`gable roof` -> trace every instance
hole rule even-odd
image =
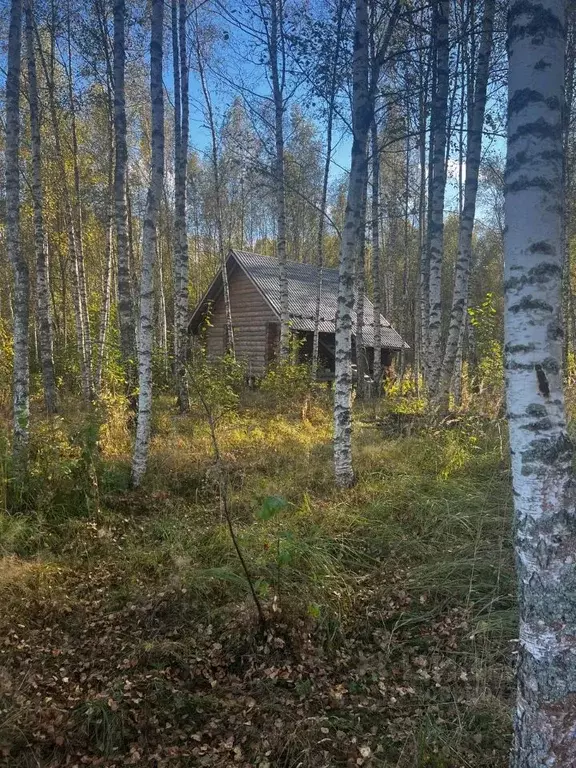
[[[289,313],[291,327],[296,330],[314,332],[318,268],[313,265],[289,261],[286,265],[288,284]],[[279,268],[277,259],[245,251],[230,250],[227,260],[227,268],[228,274],[235,263],[243,270],[275,313],[280,318],[281,312],[280,301]],[[338,291],[338,270],[324,267],[320,312],[320,325],[319,329],[321,333],[334,333]],[[219,270],[207,292],[192,314],[190,325],[195,329],[206,311],[209,303],[214,301],[222,292],[221,270]],[[400,349],[409,347],[390,324],[381,314],[381,344],[383,348]],[[374,309],[371,301],[365,295],[364,304],[364,323],[363,336],[364,344],[369,347],[374,346]],[[353,310],[352,316],[353,330],[356,325],[356,314]]]

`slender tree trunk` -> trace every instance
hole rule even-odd
[[[98,393],[101,391],[103,374],[106,355],[106,340],[109,322],[112,290],[113,255],[113,226],[114,220],[113,197],[114,162],[113,133],[111,128],[109,137],[108,184],[108,219],[106,223],[106,236],[102,302],[100,312],[97,345],[97,360],[95,386]]]
[[[430,393],[435,394],[442,360],[441,341],[441,277],[443,254],[444,214],[444,203],[446,180],[446,167],[445,158],[447,138],[447,113],[449,86],[449,0],[435,0],[433,11],[435,15],[435,55],[436,85],[431,120],[432,175],[430,189],[428,231],[429,296],[427,382]]]
[[[343,487],[352,486],[355,480],[352,463],[351,439],[352,435],[351,408],[352,378],[351,372],[352,356],[352,314],[354,306],[354,271],[362,214],[362,201],[366,184],[367,170],[367,142],[372,116],[368,78],[369,66],[369,47],[367,0],[356,0],[355,32],[354,41],[352,107],[353,139],[351,154],[351,164],[344,226],[340,251],[339,280],[335,342],[334,449],[335,476],[337,485]]]
[[[562,382],[562,349],[561,306],[563,189],[562,118],[564,91],[565,3],[560,0],[545,0],[528,4],[522,0],[512,0],[509,11],[508,152],[505,193],[506,230],[505,235],[505,344],[508,412],[516,526],[516,545],[520,616],[517,700],[512,768],[568,767],[576,764],[576,621],[574,553],[576,549],[576,504],[572,466],[573,446],[567,434]]]
[[[381,328],[382,286],[380,240],[380,159],[378,141],[378,131],[376,121],[373,120],[371,126],[372,191],[371,210],[372,269],[374,318],[374,353],[373,376],[375,384],[375,393],[378,398],[381,393],[382,374],[381,345]]]
[[[13,454],[17,471],[23,471],[26,465],[29,436],[29,279],[28,264],[21,250],[20,237],[20,177],[19,166],[20,120],[19,110],[20,102],[21,48],[22,24],[22,0],[12,0],[10,8],[10,18],[8,38],[8,66],[6,84],[5,178],[6,200],[6,239],[7,253],[14,272],[14,351],[13,374]]]
[[[481,45],[479,51],[472,116],[469,125],[466,158],[466,174],[463,211],[460,219],[458,255],[455,267],[453,297],[448,336],[445,353],[435,398],[438,405],[446,411],[449,404],[450,383],[453,377],[456,358],[465,318],[465,313],[468,297],[468,287],[472,253],[472,239],[475,216],[480,162],[490,58],[492,45],[495,0],[485,0]]]
[[[49,68],[43,50],[37,26],[35,24],[34,29],[37,46],[48,92],[48,99],[56,153],[61,179],[63,198],[63,205],[67,232],[68,246],[72,271],[72,293],[77,345],[83,397],[86,403],[90,403],[93,398],[92,378],[86,342],[85,314],[82,309],[81,270],[79,264],[79,252],[76,228],[74,222],[74,210],[67,178],[66,168],[61,144],[60,129],[56,106],[55,83],[52,75],[53,69]]]
[[[274,107],[275,156],[274,181],[276,202],[277,250],[279,270],[281,322],[280,353],[281,358],[286,358],[289,351],[289,314],[288,285],[286,261],[286,212],[285,189],[284,148],[284,82],[285,78],[284,65],[283,0],[270,0],[269,54]]]
[[[427,231],[427,185],[426,169],[427,145],[427,96],[432,56],[429,56],[426,74],[420,72],[419,93],[419,155],[420,173],[418,219],[419,231],[419,252],[420,258],[419,281],[417,293],[417,303],[419,310],[419,316],[415,323],[415,327],[418,331],[415,335],[419,342],[416,346],[415,355],[417,359],[416,372],[416,381],[418,390],[421,370],[427,375],[427,362],[429,357],[428,338],[428,323],[430,302],[429,289],[429,251],[427,247],[428,236]]]
[[[174,270],[175,280],[174,293],[175,321],[174,328],[175,350],[175,366],[179,408],[182,413],[189,409],[189,397],[186,371],[188,342],[188,253],[186,207],[186,189],[188,150],[189,116],[188,86],[189,82],[186,36],[186,0],[172,0],[172,25],[175,108],[175,203],[174,230]]]
[[[127,175],[127,163],[128,159],[125,96],[125,19],[126,15],[125,0],[113,0],[114,34],[113,47],[114,97],[114,135],[115,155],[114,178],[114,200],[117,266],[118,315],[120,334],[120,351],[126,379],[127,394],[132,395],[135,383],[136,343],[135,314],[131,278],[128,242]]]
[[[356,322],[355,337],[357,380],[357,395],[362,400],[366,395],[365,378],[367,370],[366,349],[364,342],[365,308],[364,295],[365,297],[366,225],[367,195],[367,187],[368,173],[366,168],[365,186],[363,190],[360,229],[358,239],[357,260],[355,280],[356,290]]]
[[[159,294],[159,309],[158,313],[159,327],[159,344],[162,354],[164,366],[164,376],[168,379],[170,368],[169,364],[168,341],[168,327],[166,309],[166,301],[164,283],[164,264],[162,244],[158,238],[158,272]]]
[[[53,355],[53,340],[50,307],[48,247],[44,231],[42,178],[41,169],[41,143],[38,87],[34,45],[34,30],[31,0],[25,0],[25,29],[30,117],[32,169],[32,190],[36,268],[36,283],[40,354],[45,406],[48,413],[53,415],[57,410],[57,394]]]
[[[138,359],[139,383],[138,412],[136,438],[132,466],[132,479],[134,486],[139,486],[145,473],[148,458],[152,401],[152,361],[154,298],[153,293],[153,280],[156,249],[157,226],[164,172],[164,110],[162,77],[163,39],[163,0],[152,0],[150,57],[151,63],[150,89],[152,113],[151,168],[150,185],[148,191],[143,229],[142,252],[142,268],[140,292],[140,325]]]
[[[235,356],[234,332],[230,298],[229,284],[226,263],[227,259],[224,243],[222,212],[222,194],[219,163],[217,136],[211,100],[205,76],[204,64],[199,41],[197,47],[197,60],[202,90],[206,106],[206,114],[211,137],[211,162],[213,174],[215,200],[216,208],[216,228],[219,259],[222,276],[223,293],[225,312],[226,344],[225,352]]]
[[[328,102],[328,107],[326,133],[326,155],[323,178],[318,229],[317,240],[317,256],[316,261],[318,269],[314,322],[312,359],[311,364],[311,374],[314,381],[317,377],[319,352],[319,334],[324,263],[324,240],[329,179],[332,156],[332,146],[333,122],[341,41],[341,33],[343,9],[343,4],[339,2],[336,32],[336,47],[331,74]]]
[[[73,71],[72,58],[70,2],[68,0],[67,19],[68,75],[68,92],[70,108],[74,189],[74,198],[72,207],[74,216],[73,225],[76,230],[76,246],[78,281],[78,299],[84,336],[84,374],[88,379],[91,396],[93,396],[92,365],[92,346],[88,302],[88,292],[84,253],[84,242],[82,204],[80,184],[79,154],[76,121],[76,110],[73,89]]]

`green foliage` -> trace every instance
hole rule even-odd
[[[237,409],[241,393],[243,389],[246,374],[244,366],[230,355],[215,361],[209,360],[201,349],[195,354],[191,363],[188,368],[188,376],[190,384],[190,405],[205,419],[207,411],[216,420]]]
[[[468,312],[474,340],[475,356],[476,360],[474,368],[471,372],[469,366],[465,366],[465,376],[472,377],[471,387],[480,397],[475,398],[474,405],[477,411],[489,413],[497,412],[503,399],[504,379],[503,356],[502,342],[500,338],[498,314],[493,293],[488,293],[480,306],[469,308]]]
[[[0,405],[5,407],[9,404],[11,395],[12,387],[13,349],[13,343],[11,330],[7,322],[0,318]]]
[[[282,496],[269,496],[264,499],[262,504],[256,512],[255,514],[257,519],[265,521],[271,519],[287,507],[288,503]]]
[[[270,404],[273,408],[280,408],[292,405],[300,406],[309,395],[311,391],[312,385],[310,366],[305,363],[295,363],[292,355],[285,360],[280,360],[268,368],[265,376],[262,380],[260,386],[261,391],[268,396]]]

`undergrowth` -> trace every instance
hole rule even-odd
[[[395,421],[386,403],[356,408],[354,453],[359,483],[348,492],[332,486],[331,417],[321,395],[290,412],[258,393],[243,393],[218,423],[218,436],[229,479],[231,516],[269,623],[266,636],[259,636],[247,584],[222,516],[209,429],[199,408],[187,416],[176,415],[167,399],[156,404],[149,475],[142,490],[128,491],[129,432],[125,411],[112,399],[89,419],[71,409],[54,421],[37,423],[32,440],[30,484],[13,514],[0,513],[0,631],[0,745],[6,766],[110,765],[143,764],[172,765],[319,766],[360,765],[412,767],[503,766],[507,763],[508,713],[516,615],[510,536],[510,489],[502,424],[463,416],[446,425],[433,422],[416,406]]]

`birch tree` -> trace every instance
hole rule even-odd
[[[189,409],[189,399],[186,375],[188,329],[188,248],[186,218],[186,186],[188,151],[189,115],[189,104],[188,93],[189,89],[188,58],[186,39],[186,0],[172,0],[172,31],[173,53],[174,95],[175,102],[174,117],[175,162],[174,174],[175,182],[174,246],[174,312],[175,324],[174,329],[176,358],[175,363],[179,408],[183,412]]]
[[[446,181],[446,156],[449,80],[449,0],[435,0],[433,7],[434,20],[433,33],[435,48],[435,90],[431,115],[431,133],[430,194],[427,238],[428,302],[428,321],[427,325],[426,362],[427,383],[431,393],[435,392],[442,360],[441,343],[441,278],[443,251],[444,213],[444,204]]]
[[[567,434],[562,382],[562,353],[561,302],[563,182],[562,121],[564,94],[565,3],[560,0],[543,0],[531,3],[513,0],[509,10],[508,152],[505,193],[505,366],[515,514],[515,538],[520,617],[513,768],[576,765],[576,626],[575,595],[576,507],[572,466],[573,446]]]
[[[224,242],[223,219],[223,193],[221,181],[217,132],[211,98],[206,78],[204,61],[198,29],[196,33],[197,47],[197,64],[205,106],[205,112],[211,140],[211,151],[210,156],[213,178],[215,202],[215,221],[218,252],[222,277],[223,296],[225,312],[225,327],[226,331],[225,346],[225,353],[229,353],[234,357],[235,351],[233,321],[231,307],[228,274],[226,264],[226,252]]]
[[[371,234],[372,256],[373,301],[374,315],[374,352],[373,375],[376,396],[380,396],[382,374],[381,355],[381,323],[380,319],[382,303],[382,280],[380,254],[380,183],[380,159],[378,141],[378,129],[375,119],[371,125],[371,153],[372,173],[371,206]]]
[[[333,129],[336,102],[341,45],[342,41],[342,28],[344,9],[344,3],[339,0],[336,13],[335,48],[331,64],[329,80],[327,84],[327,107],[325,159],[323,177],[317,239],[317,247],[316,262],[318,269],[315,304],[311,374],[313,381],[317,377],[319,353],[319,333],[324,264],[324,239],[326,224],[328,189],[332,159]]]
[[[65,219],[68,243],[68,248],[72,271],[72,293],[77,346],[83,396],[85,403],[91,403],[93,396],[93,385],[87,335],[89,331],[86,327],[87,309],[83,307],[83,296],[82,283],[83,269],[80,265],[80,249],[75,221],[73,201],[68,182],[60,129],[57,106],[55,75],[52,56],[49,64],[43,49],[37,25],[35,24],[34,29],[37,48],[47,88],[49,109],[53,134],[56,158],[61,179]]]
[[[352,462],[352,430],[351,407],[352,385],[352,314],[354,307],[354,283],[355,263],[363,216],[362,212],[367,178],[367,140],[373,116],[375,92],[379,77],[380,67],[387,53],[393,30],[400,12],[400,1],[395,2],[379,48],[370,62],[369,47],[369,28],[367,0],[355,0],[355,26],[352,71],[352,135],[351,164],[339,261],[339,274],[335,337],[334,435],[334,463],[336,484],[341,487],[348,487],[354,484],[355,479]]]
[[[466,154],[466,172],[463,207],[460,218],[459,229],[458,254],[455,266],[453,295],[448,336],[436,396],[437,404],[446,409],[448,405],[451,380],[454,374],[458,350],[463,334],[468,296],[468,287],[472,254],[472,239],[475,217],[484,120],[495,9],[495,0],[485,0],[482,27],[482,35],[478,57],[477,71],[474,80],[474,92],[472,102],[472,112],[469,123]]]
[[[351,153],[351,165],[339,264],[339,275],[335,343],[334,443],[334,459],[336,484],[342,487],[352,486],[355,480],[352,462],[351,440],[352,436],[351,405],[352,383],[352,315],[354,303],[354,270],[362,212],[362,204],[367,174],[367,161],[366,146],[372,114],[369,89],[369,38],[367,0],[355,0],[355,28],[352,73],[352,125],[353,141]]]
[[[139,486],[145,473],[148,457],[151,421],[152,395],[152,354],[154,322],[154,266],[156,251],[157,224],[161,198],[164,173],[164,108],[162,74],[163,50],[163,0],[152,0],[151,8],[150,89],[152,120],[151,159],[151,174],[146,203],[146,210],[143,225],[142,250],[142,266],[140,296],[139,346],[138,353],[138,378],[139,388],[136,438],[132,464],[132,481],[134,486]]]
[[[28,95],[30,118],[31,148],[31,160],[32,170],[31,179],[34,227],[34,241],[36,268],[36,287],[39,334],[39,344],[45,408],[50,415],[57,411],[57,392],[54,368],[52,322],[50,310],[49,271],[47,243],[44,226],[41,156],[40,109],[34,42],[34,33],[32,0],[25,0],[25,34],[28,80]]]
[[[114,28],[113,49],[114,95],[114,135],[115,155],[114,178],[114,199],[117,265],[118,316],[120,333],[120,350],[127,382],[127,389],[130,394],[134,383],[134,366],[136,358],[136,341],[134,304],[133,300],[128,243],[127,178],[127,164],[128,156],[126,131],[125,80],[125,18],[126,14],[125,0],[114,0],[113,5]]]
[[[260,2],[262,18],[265,25],[274,110],[274,134],[275,146],[274,169],[274,182],[276,205],[276,245],[279,268],[280,312],[281,317],[280,356],[286,357],[289,350],[289,304],[286,259],[286,201],[284,147],[284,126],[286,71],[286,57],[284,27],[284,0],[267,0],[267,3]],[[266,3],[269,7],[269,18],[266,10]]]
[[[10,10],[6,88],[5,172],[6,204],[6,240],[7,252],[14,274],[14,349],[13,372],[13,451],[17,470],[24,470],[29,436],[29,346],[28,341],[29,319],[29,275],[27,261],[21,250],[20,235],[20,182],[19,159],[20,133],[20,89],[22,21],[22,0],[12,0]]]

